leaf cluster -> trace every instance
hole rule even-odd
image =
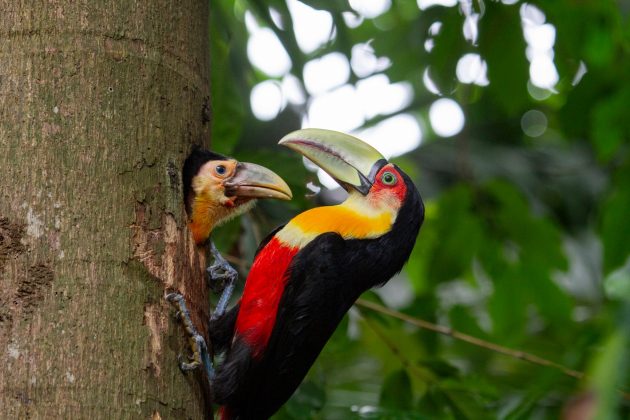
[[[355,27],[348,27],[343,14],[357,14],[348,1],[302,1],[311,7],[331,13],[335,35],[317,51],[307,54],[299,50],[286,0],[212,1],[213,141],[215,149],[270,166],[289,182],[297,199],[292,204],[264,203],[257,211],[219,231],[221,247],[250,262],[258,240],[273,227],[303,209],[327,200],[325,196],[307,197],[306,182],[317,180],[296,157],[273,147],[282,134],[299,127],[304,108],[288,106],[273,122],[256,121],[247,104],[252,85],[269,78],[248,62],[245,10],[276,34],[292,60],[291,73],[303,82],[304,63],[335,50],[351,58],[354,44],[369,43],[377,57],[388,57],[392,64],[382,72],[393,82],[404,81],[413,86],[414,98],[404,112],[415,114],[423,128],[423,144],[416,150],[394,160],[415,179],[427,205],[427,217],[408,265],[400,276],[367,297],[413,315],[498,344],[527,351],[588,374],[581,382],[546,367],[537,366],[410,326],[402,322],[363,309],[350,312],[293,398],[276,417],[280,419],[338,419],[358,418],[403,419],[559,418],[579,410],[589,410],[597,418],[628,418],[630,403],[622,399],[617,389],[630,389],[630,118],[630,27],[628,2],[608,0],[532,2],[555,28],[554,62],[560,78],[554,91],[542,99],[533,98],[520,13],[522,2],[512,5],[496,1],[472,2],[480,16],[477,44],[467,43],[462,34],[463,17],[458,7],[432,7],[421,11],[413,1],[393,1],[388,11]],[[428,106],[439,97],[427,90],[421,79],[426,70],[442,93],[461,103],[467,120],[464,131],[452,138],[440,139],[429,130]],[[489,85],[484,87],[457,81],[457,60],[466,53],[478,53],[487,63]],[[521,128],[521,116],[532,108],[545,114],[549,125],[541,137],[528,137]],[[582,64],[588,70],[578,82],[574,76]],[[381,115],[365,123],[367,127],[393,115]],[[430,34],[429,27],[440,21],[439,34]],[[435,45],[429,52],[424,45],[429,38]],[[356,83],[361,78],[353,73],[348,83]]]

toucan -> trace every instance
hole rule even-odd
[[[298,215],[272,233],[261,243],[248,276],[240,302],[223,317],[210,323],[209,332],[215,351],[223,351],[223,361],[214,371],[211,379],[214,402],[222,405],[220,412],[223,419],[266,419],[276,412],[291,396],[303,379],[345,314],[364,291],[383,284],[400,271],[410,255],[424,217],[424,206],[420,195],[409,176],[394,164],[387,161],[376,149],[350,135],[322,129],[303,129],[288,134],[278,143],[303,155],[329,174],[349,194],[342,204],[313,208]]]
[[[183,193],[189,228],[196,244],[201,247],[208,246],[214,261],[207,269],[210,286],[223,291],[215,309],[212,313],[212,320],[221,319],[234,288],[238,275],[235,269],[223,258],[209,237],[213,229],[231,219],[251,209],[257,199],[266,198],[288,200],[292,198],[291,190],[282,178],[272,171],[262,166],[253,163],[243,162],[195,146],[184,162],[182,174]],[[211,367],[205,341],[191,322],[183,296],[178,293],[170,293],[165,297],[171,302],[177,305],[185,327],[190,337],[193,350],[193,357],[190,363],[180,357],[180,367],[184,370],[191,370],[202,364],[207,368]]]

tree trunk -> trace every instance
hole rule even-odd
[[[196,325],[207,316],[204,278],[205,256],[192,243],[183,213],[180,172],[182,163],[193,142],[203,142],[209,135],[208,115],[209,75],[208,1],[89,1],[53,0],[43,3],[0,0],[0,265],[0,418],[202,418],[207,401],[202,374],[182,375],[177,366],[177,353],[186,352],[188,344],[164,297],[165,290],[181,290],[191,304]]]

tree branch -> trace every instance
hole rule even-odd
[[[580,371],[574,370],[555,362],[548,360],[527,352],[512,349],[468,335],[452,329],[452,328],[439,325],[420,319],[418,319],[375,303],[362,299],[358,299],[355,304],[359,306],[400,320],[423,329],[435,332],[485,349],[534,364],[541,366],[549,367],[560,371],[565,375],[578,379],[582,379],[586,377],[585,373]],[[630,392],[620,389],[618,389],[624,399],[630,401]]]

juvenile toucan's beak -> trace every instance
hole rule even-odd
[[[350,135],[335,131],[320,129],[303,129],[292,132],[281,139],[278,143],[296,151],[310,160],[330,175],[348,192],[351,187],[366,196],[369,191],[379,170],[388,162],[376,149],[364,142]]]
[[[282,178],[272,171],[262,166],[256,164],[245,162],[239,162],[236,167],[233,176],[224,182],[225,192],[226,196],[234,196],[246,198],[272,198],[284,200],[290,200],[292,197],[292,193],[289,187]]]

